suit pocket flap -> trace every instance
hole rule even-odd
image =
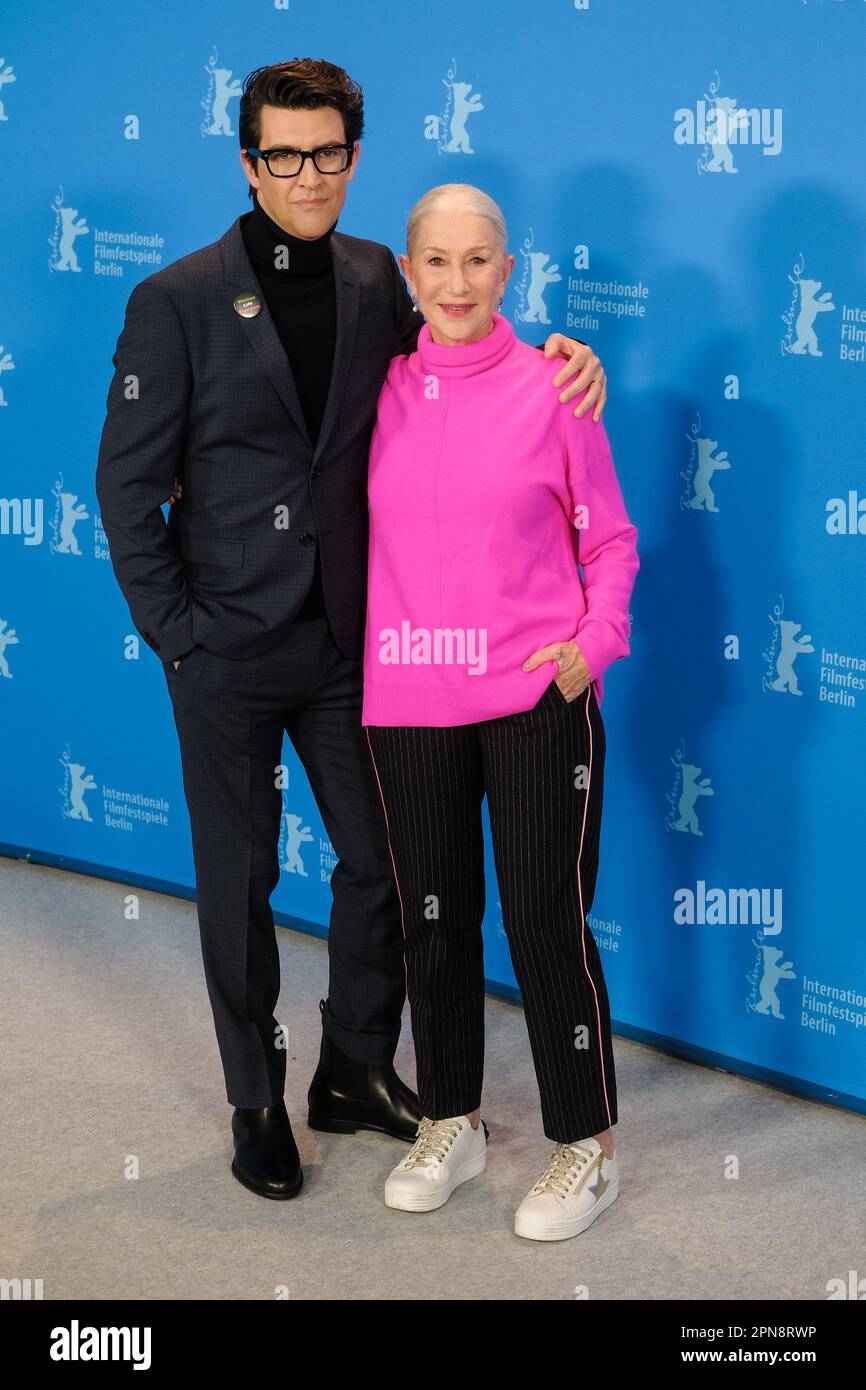
[[[241,567],[244,556],[244,541],[211,536],[186,534],[180,541],[180,548],[183,559],[193,563],[200,563],[230,568]]]

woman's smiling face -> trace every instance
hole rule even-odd
[[[410,287],[417,297],[421,311],[428,322],[434,343],[457,345],[480,340],[490,332],[493,313],[504,290],[514,264],[514,257],[506,254],[497,239],[493,225],[486,217],[456,209],[452,211],[431,211],[422,217],[411,259],[401,255],[399,260]]]

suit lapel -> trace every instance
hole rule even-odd
[[[238,218],[219,241],[229,299],[232,304],[239,294],[255,293],[262,305],[261,311],[252,318],[237,318],[286,410],[311,449],[312,444],[289,363],[245,247]],[[347,239],[335,231],[331,238],[335,285],[336,319],[335,353],[326,405],[310,471],[317,466],[334,424],[347,380],[358,323],[359,281],[351,266]]]

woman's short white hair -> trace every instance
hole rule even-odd
[[[507,233],[504,217],[499,206],[491,197],[476,186],[460,183],[447,183],[432,188],[419,199],[411,210],[408,220],[406,244],[408,257],[412,259],[414,248],[417,242],[421,222],[427,213],[455,211],[467,212],[487,219],[492,224],[496,245],[503,255],[507,254]]]

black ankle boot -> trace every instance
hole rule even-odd
[[[303,1184],[303,1174],[296,1144],[283,1099],[276,1106],[261,1108],[235,1108],[232,1119],[235,1153],[231,1168],[233,1175],[246,1187],[262,1196],[278,1199],[292,1198],[300,1192]]]
[[[422,1113],[418,1097],[402,1082],[391,1064],[377,1065],[352,1060],[326,1035],[324,1021],[319,1063],[308,1093],[309,1112],[308,1121],[310,1128],[322,1131],[351,1134],[360,1129],[375,1131],[414,1143]],[[320,1010],[324,1016],[324,1001],[320,1001]]]

